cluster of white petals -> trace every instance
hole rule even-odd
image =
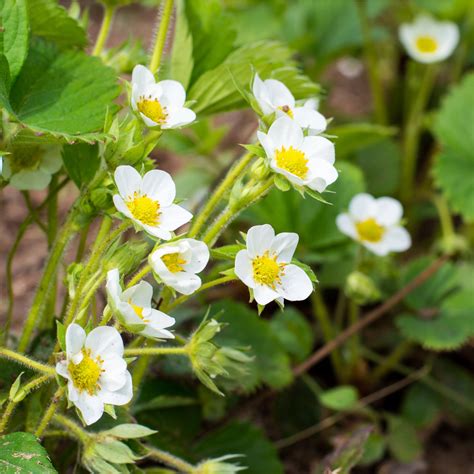
[[[403,208],[399,201],[390,197],[381,197],[377,199],[370,195],[365,193],[361,193],[353,197],[349,205],[348,213],[344,213],[337,216],[336,222],[340,231],[360,243],[369,250],[375,254],[380,256],[384,256],[391,252],[401,252],[407,250],[411,245],[411,239],[409,234],[404,227],[400,225],[403,213]]]
[[[84,421],[88,426],[100,419],[104,411],[104,404],[117,405],[125,405],[132,399],[133,391],[131,376],[127,369],[127,364],[123,357],[124,349],[122,338],[117,330],[112,327],[104,326],[95,328],[87,335],[83,328],[76,324],[70,324],[65,333],[66,352],[66,359],[57,363],[56,368],[57,373],[68,380],[68,398],[80,411]]]

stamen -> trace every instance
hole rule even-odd
[[[146,195],[142,195],[137,192],[135,192],[132,199],[125,202],[133,217],[142,223],[147,225],[154,226],[158,225],[159,216],[159,212],[160,206],[158,202],[152,199]]]
[[[416,46],[419,51],[423,53],[434,53],[438,48],[438,44],[436,40],[432,37],[430,36],[419,36],[416,40]]]
[[[82,349],[83,359],[78,365],[71,362],[68,365],[68,370],[73,382],[74,386],[81,392],[85,390],[92,396],[97,390],[99,386],[98,381],[103,370],[101,367],[103,360],[98,357],[95,360],[90,357],[90,350]]]
[[[281,283],[281,277],[284,273],[284,268],[285,264],[277,263],[276,258],[277,258],[276,254],[271,256],[268,250],[264,254],[253,259],[252,264],[254,281],[263,285],[269,286],[273,289],[275,289],[276,285]]]
[[[173,273],[177,273],[183,271],[183,267],[186,263],[186,260],[182,258],[180,253],[173,253],[167,254],[162,256],[161,258],[163,262],[169,271]]]
[[[379,242],[382,238],[385,232],[385,228],[381,225],[373,218],[370,218],[363,221],[360,221],[355,224],[358,234],[361,240],[373,243]]]
[[[151,321],[149,320],[144,318],[143,314],[144,308],[134,304],[130,301],[132,300],[130,298],[127,303],[131,306],[138,317],[144,321],[142,322],[148,323]]]
[[[309,170],[308,164],[308,160],[303,152],[294,148],[291,146],[288,148],[282,147],[281,149],[276,151],[275,159],[278,167],[285,170],[294,175],[302,179],[305,178]]]
[[[288,105],[284,105],[277,108],[286,114],[291,118],[293,119],[294,118],[294,114],[290,107]]]
[[[167,112],[166,107],[163,107],[160,102],[156,99],[151,99],[151,95],[147,98],[141,97],[137,105],[138,110],[157,124],[161,124],[165,123],[168,115]]]

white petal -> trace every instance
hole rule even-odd
[[[250,288],[255,288],[256,284],[253,278],[253,272],[252,261],[247,250],[240,250],[237,254],[235,258],[235,265],[234,269],[235,273],[240,280],[246,285]]]
[[[403,213],[403,208],[401,204],[398,200],[388,197],[381,197],[376,200],[377,214],[377,221],[381,224],[385,226],[390,226],[396,224],[401,220]]]
[[[135,287],[133,294],[131,297],[132,303],[135,305],[145,308],[151,307],[151,305],[153,294],[153,288],[151,284],[145,281],[140,281]]]
[[[210,255],[208,246],[203,242],[193,239],[183,239],[183,242],[187,242],[190,247],[190,258],[184,266],[184,269],[189,272],[195,273],[199,273],[205,268],[208,263]]]
[[[132,399],[133,395],[133,386],[131,376],[127,370],[125,373],[126,381],[124,385],[121,389],[114,391],[102,390],[99,395],[103,403],[122,406],[126,404]]]
[[[46,188],[49,184],[51,180],[51,174],[40,169],[36,170],[22,170],[12,176],[11,176],[9,184],[15,188],[19,190],[41,190]]]
[[[303,132],[297,123],[287,116],[283,116],[275,120],[268,131],[268,135],[276,150],[278,150],[282,147],[289,148],[290,146],[296,149],[300,149],[303,142]]]
[[[120,213],[129,218],[133,218],[133,216],[125,203],[123,199],[119,194],[115,194],[113,197],[113,201],[116,208]]]
[[[78,353],[80,353],[84,345],[86,338],[86,334],[83,328],[77,324],[73,324],[75,323],[69,325],[66,331],[65,337],[66,347],[66,351],[68,358],[71,358]]]
[[[268,79],[263,82],[267,90],[271,104],[276,107],[287,106],[292,109],[294,108],[295,100],[292,94],[285,84],[277,80],[273,79]]]
[[[119,332],[115,328],[107,326],[101,326],[92,330],[87,336],[85,344],[86,348],[91,350],[91,353],[97,356],[103,353],[104,355],[113,353],[122,356],[124,349],[123,342]]]
[[[153,74],[149,69],[142,65],[138,65],[134,67],[132,74],[132,84],[135,84],[139,88],[143,90],[149,85],[155,83],[155,79]]]
[[[349,214],[344,213],[338,215],[336,219],[336,224],[339,230],[344,234],[354,239],[357,239],[357,232],[354,223],[351,218]]]
[[[365,241],[361,242],[363,246],[373,253],[379,256],[386,256],[390,251],[390,249],[386,243],[384,239],[380,240],[382,241],[376,243],[372,243]]]
[[[161,128],[166,129],[171,129],[180,127],[186,125],[195,121],[196,117],[195,112],[188,108],[182,107],[177,107],[171,106],[167,108],[167,114],[166,123],[162,124]]]
[[[47,152],[43,157],[39,168],[47,173],[52,174],[56,173],[61,168],[62,164],[62,160],[58,150],[54,149],[50,151],[52,152]]]
[[[257,136],[259,141],[263,147],[268,158],[273,158],[275,150],[274,144],[272,142],[268,135],[262,132],[258,131],[257,132]]]
[[[90,396],[86,391],[82,391],[84,392],[79,393],[77,399],[74,403],[77,408],[79,409],[86,424],[90,425],[94,423],[100,419],[104,411],[104,404],[100,397],[96,395]]]
[[[275,236],[271,245],[271,250],[275,252],[278,256],[277,261],[280,262],[290,262],[293,257],[295,251],[299,241],[299,236],[295,233],[288,233],[280,233]]]
[[[310,158],[315,158],[322,159],[326,161],[330,164],[334,164],[335,160],[335,148],[333,143],[329,140],[323,137],[315,136],[308,136],[310,137],[305,137],[302,145],[301,150]]]
[[[182,207],[175,204],[174,204],[162,210],[159,221],[160,219],[159,225],[163,230],[172,231],[177,229],[191,220],[193,216],[191,213]]]
[[[261,305],[265,305],[275,300],[280,297],[279,293],[278,293],[267,286],[258,285],[253,289],[254,297],[256,302]]]
[[[246,240],[246,244],[249,256],[251,258],[261,255],[266,251],[270,249],[272,243],[275,236],[274,230],[272,226],[268,224],[261,225],[252,226],[248,231]]]
[[[366,193],[360,193],[353,197],[349,205],[349,214],[357,221],[361,221],[376,216],[377,208],[375,199],[370,195]]]
[[[151,119],[141,112],[139,114],[144,122],[146,126],[151,127],[156,127],[160,125]]]
[[[68,369],[68,362],[66,361],[61,361],[56,364],[56,372],[63,377],[69,379],[70,381],[70,377]]]
[[[278,293],[287,300],[292,301],[300,301],[309,297],[313,290],[313,286],[309,277],[301,268],[293,264],[290,264],[285,267],[284,272],[281,278],[281,285],[278,286]]]
[[[269,93],[264,83],[260,78],[257,73],[254,78],[253,87],[253,93],[264,115],[270,114],[274,111],[274,107],[271,103]]]
[[[411,244],[411,239],[410,235],[406,229],[400,226],[389,227],[383,237],[383,242],[388,246],[389,251],[402,252],[410,248]]]
[[[172,204],[176,195],[176,188],[173,180],[169,173],[161,170],[151,170],[146,173],[143,178],[140,189],[143,194],[146,195],[152,199],[158,201],[161,207],[166,207]]]
[[[311,181],[307,184],[310,188],[315,189],[319,192],[323,192],[327,186],[331,184],[336,181],[338,177],[338,173],[334,166],[325,160],[317,158],[309,159],[308,165],[309,169],[308,178]],[[322,186],[321,186],[320,182],[321,178],[324,182]]]
[[[164,240],[170,240],[172,236],[172,235],[169,231],[164,229],[160,226],[156,227],[140,224],[142,223],[137,222],[147,233],[157,238]]]
[[[115,305],[119,303],[122,293],[122,289],[120,285],[120,281],[119,270],[116,268],[108,271],[107,276],[106,290],[109,296]]]
[[[185,295],[189,295],[195,292],[201,285],[201,281],[200,277],[192,273],[184,272],[179,272],[166,279],[166,285],[170,286],[180,293]]]
[[[167,107],[172,106],[181,108],[184,104],[186,99],[186,93],[184,88],[180,82],[173,80],[163,80],[158,83],[162,89],[162,105]]]
[[[294,119],[300,127],[304,129],[308,129],[312,133],[317,134],[323,132],[327,126],[327,122],[324,116],[316,110],[309,108],[305,106],[303,107],[296,107],[293,111]]]
[[[134,193],[139,191],[142,179],[141,176],[136,169],[131,166],[127,165],[117,166],[114,175],[116,185],[120,194],[125,201],[127,198],[132,197]]]

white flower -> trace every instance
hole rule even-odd
[[[399,224],[403,214],[403,208],[398,200],[388,197],[383,197],[376,199],[370,195],[365,193],[361,193],[353,197],[349,205],[349,212],[341,214],[337,216],[336,223],[340,231],[363,245],[368,249],[377,255],[384,256],[391,252],[401,252],[407,250],[411,245],[411,239],[409,233]]]
[[[304,136],[302,130],[296,122],[287,117],[280,117],[271,126],[267,133],[257,132],[258,138],[263,147],[270,162],[270,167],[276,172],[285,176],[289,181],[298,186],[305,186],[322,193],[327,186],[333,183],[339,175],[333,165],[335,161],[335,153],[334,144],[326,138],[318,136]]]
[[[114,327],[103,326],[93,329],[87,336],[83,328],[76,324],[70,324],[66,331],[66,360],[57,363],[56,370],[58,374],[68,379],[68,398],[80,411],[86,424],[90,425],[100,419],[104,411],[104,404],[119,405],[125,405],[132,399],[133,391],[131,376],[127,369],[127,363],[123,358],[124,348],[122,339],[118,331]]]
[[[58,147],[52,147],[46,150],[41,148],[32,154],[23,155],[23,152],[20,147],[14,154],[6,156],[3,160],[3,166],[0,172],[5,179],[8,180],[10,185],[20,190],[40,190],[44,189],[49,185],[52,175],[59,171],[62,165],[61,155]]]
[[[246,240],[247,248],[238,252],[235,261],[235,272],[240,280],[253,290],[254,297],[258,304],[265,305],[274,300],[283,303],[283,298],[292,301],[298,301],[306,299],[314,289],[309,277],[299,266],[290,263],[299,240],[297,233],[281,233],[275,236],[275,232],[271,225],[265,224],[251,227],[248,232]]]
[[[141,117],[147,126],[152,127],[159,126],[163,129],[171,129],[186,125],[194,121],[197,115],[190,109],[184,107],[186,96],[185,90],[180,82],[172,80],[166,80],[156,83],[153,74],[145,67],[141,65],[136,65],[132,74],[132,83],[131,104],[134,111],[139,113]]]
[[[308,129],[309,134],[318,134],[324,131],[327,126],[327,122],[324,116],[316,110],[318,103],[316,99],[308,99],[303,106],[296,106],[295,99],[291,92],[282,82],[273,79],[261,80],[258,74],[256,73],[253,84],[253,93],[264,115],[275,113],[277,117],[286,116],[294,120],[298,125],[304,129]]]
[[[167,172],[159,170],[151,170],[142,177],[132,166],[118,166],[114,176],[119,193],[112,197],[117,210],[132,220],[150,234],[164,240],[169,240],[172,236],[171,232],[188,222],[193,215],[183,208],[173,203],[176,193],[175,185],[171,177]]]
[[[120,277],[118,269],[108,271],[106,287],[109,305],[117,315],[120,322],[127,328],[133,331],[136,329],[143,336],[154,338],[174,338],[174,335],[169,331],[165,329],[175,324],[175,319],[160,311],[152,308],[153,287],[147,282],[143,281],[123,291],[120,284]]]
[[[419,15],[412,24],[402,24],[399,29],[399,37],[408,54],[415,60],[422,63],[432,63],[442,61],[448,58],[453,52],[459,41],[459,30],[457,24],[450,22],[439,22],[429,16],[423,15]]]
[[[176,242],[161,246],[150,255],[149,260],[154,272],[156,273],[163,283],[181,293],[187,295],[191,294],[197,290],[201,285],[201,278],[195,274],[203,271],[209,260],[209,249],[205,243],[194,239],[183,239]]]

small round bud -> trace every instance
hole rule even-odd
[[[345,288],[345,292],[347,296],[358,304],[361,305],[372,303],[380,299],[381,295],[379,290],[371,278],[359,271],[353,271],[347,278]]]

